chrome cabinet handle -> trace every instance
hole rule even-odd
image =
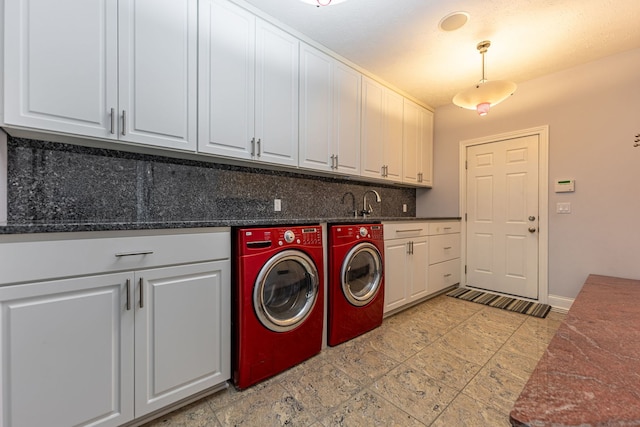
[[[451,276],[453,274],[449,273],[446,273],[448,274],[444,274],[445,279],[446,278]]]
[[[332,154],[330,157],[331,161],[331,169],[335,169],[335,158],[336,156]]]
[[[445,250],[448,250],[452,248],[453,247],[449,246],[447,247],[442,248]]]
[[[251,139],[251,157],[254,157],[255,155],[255,137]]]
[[[335,169],[338,169],[339,165],[338,155],[335,155]]]
[[[257,145],[257,156],[260,157],[261,155],[261,139],[259,138],[256,143]]]
[[[530,221],[535,221],[536,217],[534,216],[529,216],[528,219]]]
[[[396,230],[396,233],[415,232],[419,232],[423,230],[421,229],[406,229],[404,230]]]
[[[130,256],[147,255],[152,254],[155,252],[150,250],[145,250],[147,251],[139,251],[127,252],[117,253],[116,252],[115,257],[126,257]]]
[[[139,280],[139,288],[140,296],[139,303],[139,307],[142,308],[144,307],[143,296],[143,280],[142,276]]]
[[[531,233],[535,233],[537,231],[536,227],[529,227],[528,230]]]
[[[125,136],[126,134],[127,123],[126,120],[126,112],[124,109],[122,112],[122,135]]]
[[[116,119],[115,114],[115,110],[116,109],[112,108],[110,110],[110,132],[111,134],[115,134],[115,121]]]
[[[131,310],[131,306],[130,291],[131,283],[130,279],[126,279],[125,292],[126,290],[126,309],[127,311]]]

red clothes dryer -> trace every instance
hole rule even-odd
[[[384,248],[382,224],[362,224],[360,225],[330,225],[329,230],[329,266],[328,297],[328,345],[334,346],[376,328],[381,325],[383,318],[384,299],[383,260]]]
[[[323,253],[322,230],[319,225],[269,228],[245,228],[236,230],[236,262],[233,312],[233,380],[237,387],[244,388],[281,372],[319,353],[322,347],[324,307],[323,290]]]

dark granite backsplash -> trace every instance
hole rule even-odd
[[[382,184],[368,184],[340,178],[310,176],[299,173],[267,170],[179,159],[9,137],[8,144],[8,224],[113,222],[209,221],[219,219],[274,219],[335,218],[348,217],[353,208],[350,192],[354,195],[357,209],[361,209],[365,190],[374,189],[380,193],[383,202],[375,204],[375,197],[368,198],[374,210],[372,217],[415,217],[415,189]],[[282,212],[274,212],[274,198],[282,199]],[[408,212],[402,213],[402,203],[407,204]]]

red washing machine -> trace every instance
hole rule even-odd
[[[236,262],[233,312],[233,380],[237,387],[244,388],[277,374],[319,353],[322,345],[324,308],[323,291],[323,253],[322,230],[319,225],[290,227],[237,229],[236,238]]]
[[[384,299],[383,260],[384,249],[383,236],[383,226],[379,224],[363,224],[359,225],[333,225],[329,227],[329,270],[328,293],[328,345],[334,346],[349,340],[381,325],[383,318]]]

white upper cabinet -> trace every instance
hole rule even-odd
[[[384,106],[384,96],[385,88],[375,81],[366,77],[362,77],[362,123],[361,156],[361,172],[362,176],[377,178],[382,178],[384,175],[384,147],[383,128]]]
[[[197,133],[197,0],[119,0],[119,53],[118,57],[119,71],[119,140],[141,143],[171,148],[195,150]]]
[[[404,99],[404,106],[403,158],[403,182],[407,184],[412,184],[418,186],[430,187],[432,183],[432,150],[433,128],[433,113],[411,101]]]
[[[197,0],[69,0],[62,2],[42,0],[5,0],[5,76],[4,123],[8,125],[101,138],[114,139],[171,148],[194,150],[196,141],[197,51]]]
[[[421,140],[420,147],[420,159],[421,161],[418,170],[418,185],[426,187],[431,187],[433,184],[433,124],[434,116],[432,112],[424,108],[420,108],[419,112],[421,128],[420,129]]]
[[[200,0],[199,23],[199,134],[198,151],[228,157],[257,160],[297,167],[298,156],[298,71],[299,43],[297,39],[276,27],[256,17],[244,9],[223,0]]]
[[[4,89],[4,124],[98,137],[116,138],[115,134],[110,134],[111,124],[110,108],[117,108],[117,79],[118,3],[111,0],[69,0],[61,3],[48,0],[5,0],[4,24],[5,28]]]
[[[300,67],[300,167],[324,171],[340,172],[352,175],[360,175],[360,143],[361,75],[356,71],[314,48],[301,43]]]
[[[363,176],[386,179],[396,182],[402,182],[402,146],[403,124],[403,97],[369,78],[363,77],[362,92],[362,123],[361,172]]]

